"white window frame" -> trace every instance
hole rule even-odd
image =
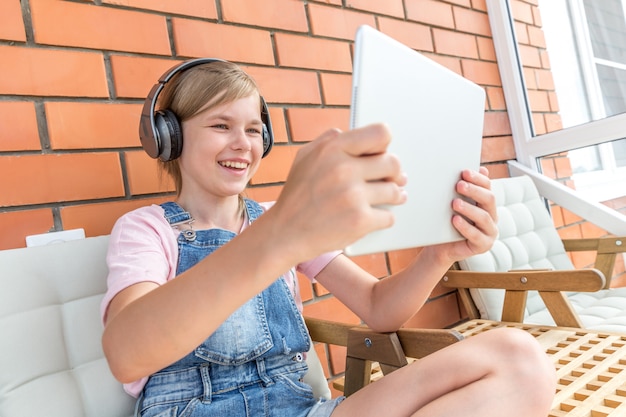
[[[509,161],[509,170],[512,175],[529,175],[534,181],[542,196],[615,235],[626,235],[626,216],[599,203],[586,200],[575,191],[540,173],[538,158],[582,147],[600,144],[626,137],[626,114],[621,114],[596,121],[537,136],[533,136],[530,108],[525,86],[514,30],[513,19],[509,0],[486,0],[495,49],[500,73],[517,157],[517,161]]]

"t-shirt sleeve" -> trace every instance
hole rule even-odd
[[[178,247],[169,225],[163,216],[163,212],[160,206],[150,206],[135,210],[124,215],[116,222],[111,233],[107,256],[108,275],[107,280],[107,290],[101,304],[101,316],[104,323],[106,319],[106,314],[109,303],[122,290],[137,283],[150,281],[161,285],[171,279],[175,274]]]
[[[314,281],[318,273],[322,270],[337,256],[343,252],[339,251],[333,251],[321,255],[309,261],[302,263],[297,266],[297,270],[307,276],[310,280]]]

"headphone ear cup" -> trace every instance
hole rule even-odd
[[[159,158],[165,162],[177,159],[181,155],[183,143],[182,132],[177,116],[170,110],[166,109],[155,112],[154,119],[156,131],[159,139]]]
[[[262,132],[263,148],[263,152],[262,157],[264,158],[270,151],[273,145],[273,139],[270,133],[266,123],[263,123]]]

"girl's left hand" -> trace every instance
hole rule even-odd
[[[461,179],[456,186],[456,191],[461,195],[476,203],[474,204],[458,197],[452,201],[452,207],[455,213],[452,219],[453,225],[465,239],[464,240],[438,245],[431,247],[436,251],[439,258],[451,263],[464,259],[473,255],[485,252],[491,248],[498,234],[497,223],[497,212],[495,198],[490,188],[490,180],[488,176],[488,170],[481,166],[479,172],[468,170],[462,172]]]

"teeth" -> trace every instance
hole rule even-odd
[[[219,165],[230,168],[243,169],[247,168],[248,164],[247,163],[231,161],[224,161],[219,163],[221,164]]]

